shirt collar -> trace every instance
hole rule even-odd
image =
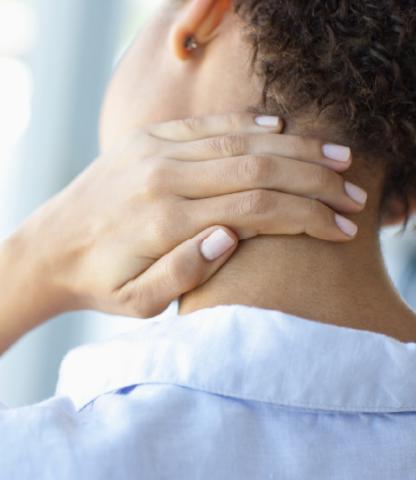
[[[325,324],[289,315],[276,311],[235,305],[204,309],[184,316],[172,315],[149,321],[135,331],[100,344],[83,346],[69,353],[62,363],[57,393],[70,396],[79,408],[100,395],[133,384],[173,384],[215,394],[291,407],[348,412],[393,412],[416,411],[416,343],[403,343],[382,334]]]

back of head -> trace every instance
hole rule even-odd
[[[253,67],[264,83],[263,108],[300,122],[304,133],[315,133],[315,125],[319,124],[319,132],[328,128],[333,138],[352,146],[356,154],[361,154],[370,162],[369,169],[384,170],[385,176],[382,213],[399,201],[405,214],[416,193],[416,3],[411,0],[235,0],[235,9],[243,20],[249,42],[253,47]]]

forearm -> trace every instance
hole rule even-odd
[[[58,290],[52,288],[53,283],[50,277],[50,272],[44,260],[44,248],[37,234],[38,228],[36,219],[27,222],[10,238],[0,243],[0,353],[4,352],[9,346],[30,330],[57,314],[63,312],[63,302]]]

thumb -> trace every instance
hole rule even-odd
[[[148,318],[157,315],[166,309],[173,300],[203,284],[223,266],[235,251],[238,245],[238,237],[228,228],[216,226],[203,231],[195,237],[184,242],[156,262],[136,279],[128,283],[123,289],[129,289],[123,293],[123,297],[129,299],[130,307],[134,312],[134,316]]]

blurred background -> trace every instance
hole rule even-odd
[[[0,0],[0,239],[6,236],[40,204],[63,187],[97,155],[97,123],[101,101],[110,75],[118,60],[146,19],[158,6],[158,0]],[[47,398],[54,392],[60,361],[69,349],[86,342],[97,341],[137,326],[137,320],[117,318],[86,312],[62,316],[29,334],[0,359],[0,401],[10,406],[20,406]],[[416,307],[416,245],[414,233],[399,237],[394,229],[385,232],[382,238],[386,259],[393,281],[409,304]]]

